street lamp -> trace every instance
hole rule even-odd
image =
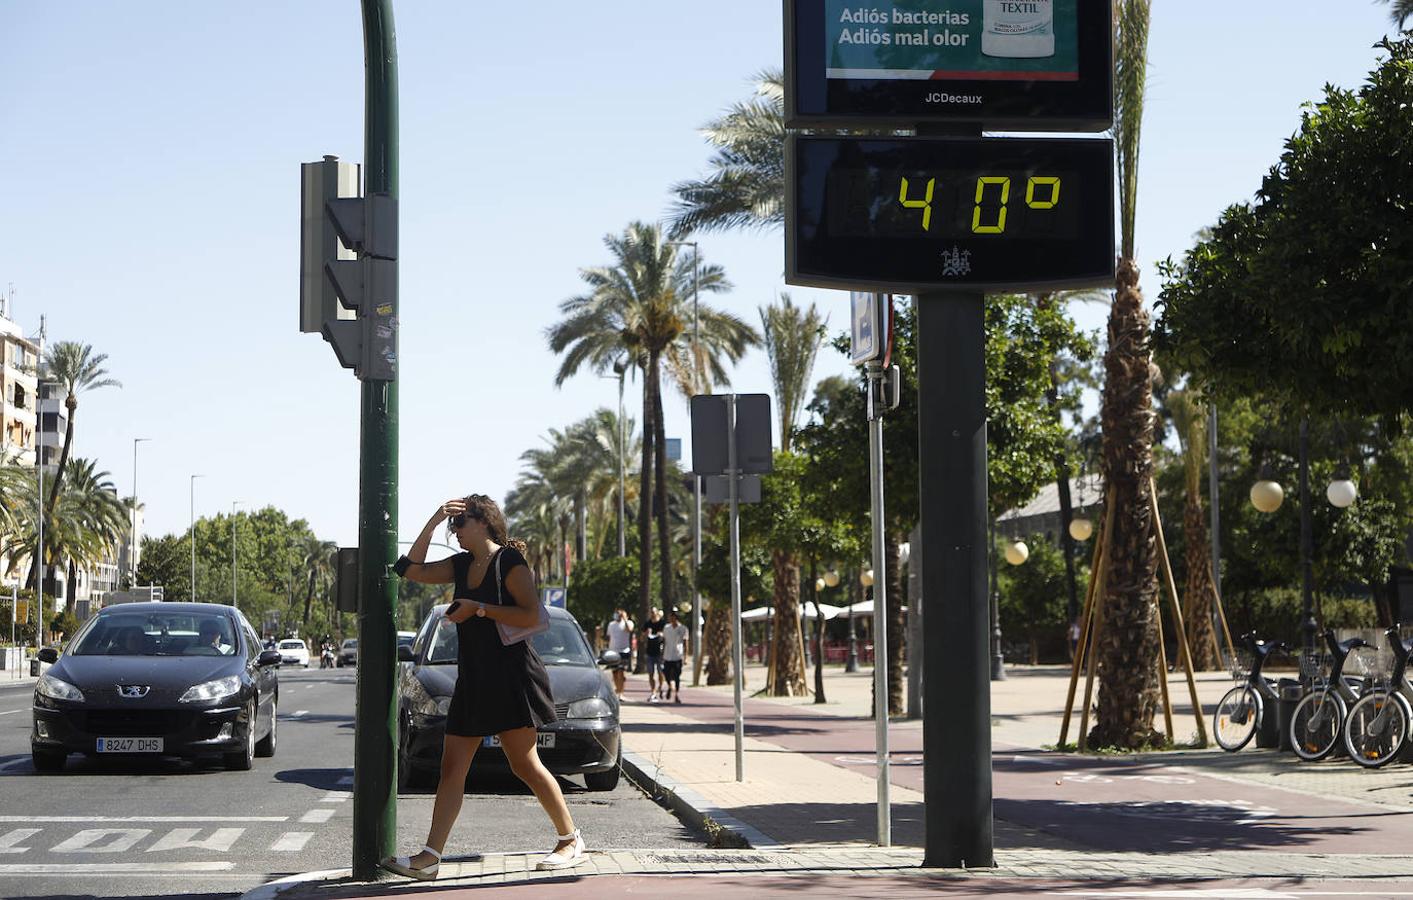
[[[855,621],[852,607],[853,607],[852,599],[849,605],[848,624],[848,646],[845,669],[846,673],[856,672],[858,667],[857,640]],[[874,578],[872,568],[860,571],[859,582],[865,591],[872,586]]]
[[[189,541],[191,553],[191,581],[190,602],[196,602],[196,575],[194,539],[194,480],[205,476],[201,474],[192,474],[190,478],[190,514]]]
[[[237,500],[233,500],[231,506],[232,510],[231,515],[232,564],[232,606],[238,608],[237,597],[237,562],[236,539],[236,506],[243,501]]]
[[[1007,546],[1004,553],[1006,561],[1013,566],[1018,566],[1023,564],[1028,560],[1029,552],[1028,546],[1022,541],[1017,540]]]
[[[1093,530],[1093,522],[1086,517],[1081,516],[1072,519],[1068,530],[1070,535],[1075,541],[1082,542],[1087,540],[1092,536]]]
[[[129,590],[135,588],[137,580],[137,552],[138,544],[137,525],[136,521],[138,504],[137,493],[137,458],[138,444],[144,442],[151,442],[149,438],[133,438],[133,474],[132,507],[130,517],[129,576]]]
[[[1302,620],[1301,627],[1304,650],[1314,650],[1316,624],[1313,607],[1313,541],[1309,489],[1308,417],[1301,421],[1299,433],[1299,477],[1302,582]],[[1281,504],[1284,494],[1280,484],[1263,476],[1252,488],[1250,495],[1253,506],[1263,513],[1274,512]],[[1337,508],[1343,509],[1353,504],[1357,496],[1357,487],[1347,476],[1347,472],[1341,470],[1337,477],[1327,486],[1326,495],[1328,501]]]
[[[612,365],[619,387],[618,434],[619,478],[617,535],[618,539],[619,557],[626,557],[626,534],[625,530],[626,510],[626,447],[624,393],[624,382],[629,363],[626,356],[618,356]],[[601,375],[603,379],[611,376]]]
[[[692,613],[693,687],[699,686],[702,671],[701,634],[701,596],[699,588],[699,572],[701,561],[701,512],[702,478],[694,473],[693,538],[693,609]],[[701,364],[699,317],[699,289],[700,267],[699,246],[697,241],[666,241],[667,246],[691,246],[693,251],[693,326],[692,351],[693,391],[698,392],[704,391],[705,387]]]

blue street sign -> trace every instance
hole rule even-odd
[[[567,603],[567,589],[562,587],[544,587],[541,591],[543,604],[547,606],[554,607],[565,608]]]

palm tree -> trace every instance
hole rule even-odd
[[[614,263],[580,270],[589,292],[560,303],[565,319],[546,330],[551,350],[565,355],[555,383],[561,385],[586,365],[598,374],[605,374],[622,355],[643,370],[643,433],[639,488],[640,611],[646,621],[651,603],[650,497],[655,486],[663,605],[673,605],[674,597],[667,513],[666,445],[661,394],[661,367],[677,358],[691,322],[695,258],[678,256],[677,245],[664,243],[659,226],[635,221],[621,234],[604,237]],[[697,313],[700,338],[699,353],[704,368],[718,383],[728,383],[724,362],[735,362],[760,339],[752,328],[734,315],[700,304]],[[731,288],[720,266],[710,265],[696,269],[696,290],[712,293]]]
[[[678,198],[669,215],[671,237],[680,237],[695,231],[716,231],[740,228],[772,230],[784,225],[784,79],[781,70],[771,68],[756,75],[756,97],[733,106],[725,115],[707,124],[702,133],[717,150],[710,163],[713,172],[703,179],[682,182],[672,187]]]
[[[1387,0],[1391,8],[1390,14],[1392,20],[1400,29],[1404,28],[1406,21],[1413,16],[1413,0]]]
[[[301,625],[307,626],[310,618],[313,599],[317,588],[327,588],[333,581],[338,550],[338,543],[321,540],[312,534],[307,534],[302,537],[299,548],[302,558],[303,567],[308,571],[305,600]]]
[[[64,442],[47,502],[47,513],[52,516],[62,488],[72,444],[79,393],[107,386],[122,387],[119,382],[109,377],[103,366],[107,359],[106,354],[93,354],[91,345],[61,340],[49,349],[47,362],[47,378],[62,385],[66,393],[65,403],[67,414]],[[37,571],[32,567],[29,580],[34,580]]]
[[[1207,518],[1203,509],[1201,481],[1206,462],[1208,408],[1189,390],[1176,390],[1168,393],[1163,403],[1170,413],[1181,444],[1185,481],[1184,536],[1186,580],[1183,602],[1186,635],[1194,667],[1199,670],[1212,670],[1219,667],[1220,661],[1213,622],[1216,594],[1212,565]]]
[[[1116,152],[1119,177],[1121,248],[1114,299],[1110,311],[1101,412],[1105,515],[1115,517],[1106,551],[1108,562],[1096,646],[1100,685],[1094,730],[1087,738],[1092,745],[1136,749],[1161,740],[1152,723],[1158,706],[1157,558],[1149,484],[1153,471],[1153,418],[1150,328],[1139,285],[1139,268],[1133,253],[1140,135],[1143,113],[1151,0],[1118,0],[1115,25]]]
[[[788,295],[782,294],[779,303],[760,309],[764,341],[769,359],[778,412],[782,452],[789,452],[793,432],[806,399],[818,350],[824,339],[826,320],[812,303],[808,309],[795,306]],[[779,696],[793,696],[809,694],[799,618],[800,584],[798,561],[793,553],[776,547],[772,552],[774,623],[771,667],[767,693]]]
[[[128,507],[118,495],[107,471],[97,471],[94,461],[75,459],[70,461],[65,471],[64,486],[53,516],[54,525],[51,533],[46,533],[46,550],[53,544],[55,558],[67,560],[69,602],[73,601],[77,583],[77,568],[90,569],[113,557],[116,548],[127,532],[128,522]]]
[[[577,453],[583,458],[588,476],[584,485],[588,499],[594,505],[595,526],[594,558],[601,557],[603,544],[609,532],[609,521],[617,516],[619,487],[619,460],[626,460],[638,451],[638,439],[635,433],[636,424],[626,415],[621,423],[615,411],[601,407],[594,414],[569,429],[580,443]],[[632,498],[625,489],[625,508]]]

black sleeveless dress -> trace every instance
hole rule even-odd
[[[539,727],[556,719],[548,675],[542,661],[528,639],[509,646],[502,645],[496,624],[491,618],[473,616],[458,625],[458,675],[446,722],[446,734],[465,737],[482,737],[524,727]],[[503,603],[498,597],[494,557],[479,585],[473,588],[466,585],[473,555],[464,551],[451,558],[456,576],[454,598],[481,602],[490,605],[514,605],[508,589],[502,587]],[[502,583],[515,567],[527,565],[523,555],[513,547],[503,547],[499,552]]]

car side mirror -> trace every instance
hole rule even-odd
[[[399,644],[397,650],[397,658],[399,662],[415,662],[415,657],[410,646],[403,644]]]
[[[54,648],[50,647],[40,649],[37,653],[37,659],[41,662],[49,664],[53,664],[57,662],[59,655],[58,651]]]
[[[599,660],[599,664],[603,666],[615,666],[620,664],[622,660],[621,654],[616,651],[609,650],[602,653]]]
[[[257,659],[257,665],[262,666],[267,666],[272,665],[279,666],[282,659],[280,652],[277,650],[262,650]]]

